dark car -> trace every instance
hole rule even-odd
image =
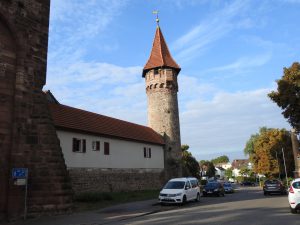
[[[206,184],[203,189],[203,196],[212,195],[221,196],[225,196],[225,193],[224,188],[222,184],[218,182],[210,182]]]
[[[286,189],[282,182],[279,180],[274,179],[272,180],[266,180],[264,184],[263,189],[264,195],[267,195],[273,193],[286,194]]]
[[[227,193],[233,193],[234,191],[233,185],[230,183],[224,183],[223,186],[226,194]]]
[[[241,183],[241,186],[255,186],[255,183],[253,182],[247,181],[245,181]]]

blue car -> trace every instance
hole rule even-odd
[[[223,184],[225,192],[226,193],[233,193],[234,191],[233,187],[231,183],[225,183]]]

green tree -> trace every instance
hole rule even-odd
[[[188,145],[183,145],[181,146],[182,152],[182,156],[183,172],[183,176],[191,176],[195,177],[199,179],[200,177],[200,169],[199,164],[196,159],[192,156],[192,154],[188,151],[189,147]]]
[[[243,176],[248,176],[249,177],[253,175],[253,171],[250,169],[246,167],[243,167],[241,168],[239,173]]]
[[[216,172],[214,164],[210,161],[204,161],[202,160],[200,164],[201,170],[206,171],[206,176],[211,177],[215,177],[215,172]]]
[[[300,129],[300,66],[299,62],[294,62],[290,68],[284,68],[284,73],[281,79],[277,81],[277,91],[273,91],[267,95],[272,99],[270,100],[274,101],[283,111],[282,113],[286,119],[287,118],[292,127],[296,129],[299,133]]]
[[[229,160],[228,156],[224,155],[220,156],[216,158],[211,160],[211,162],[215,165],[222,163],[228,163],[229,161]]]
[[[232,178],[233,176],[233,172],[231,168],[229,168],[225,170],[225,176],[228,178]]]

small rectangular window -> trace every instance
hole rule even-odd
[[[109,143],[108,142],[104,142],[104,155],[109,155],[110,153]]]
[[[73,138],[73,142],[72,149],[73,152],[80,152],[81,150],[80,146],[81,148],[81,140],[76,138]]]
[[[73,138],[72,141],[72,151],[74,152],[85,153],[86,151],[86,140],[84,139]]]
[[[100,141],[93,141],[92,144],[92,150],[97,151],[101,150],[100,149]]]
[[[151,158],[151,148],[148,148],[144,147],[144,158]]]

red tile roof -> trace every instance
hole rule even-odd
[[[233,160],[232,164],[232,168],[241,169],[243,167],[247,167],[249,162],[249,159],[236,159],[234,160]]]
[[[152,50],[149,58],[143,70],[143,76],[144,78],[146,72],[151,69],[155,68],[164,67],[170,67],[175,69],[179,72],[181,69],[180,67],[175,61],[172,57],[162,33],[160,27],[158,26],[156,30],[155,36],[154,38]]]
[[[140,142],[151,143],[153,144],[164,145],[163,139],[160,135],[150,128],[148,127],[132,123],[109,117],[98,114],[67,106],[59,104],[49,103],[50,111],[51,111],[55,126],[59,129],[66,130],[71,130],[75,132],[81,132],[121,139],[125,139]]]

